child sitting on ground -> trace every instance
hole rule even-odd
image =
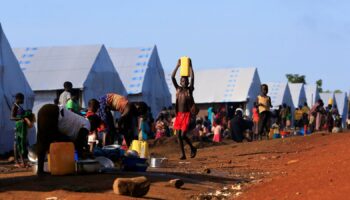
[[[213,142],[219,143],[222,142],[222,138],[221,134],[222,130],[221,122],[219,118],[216,118],[215,121],[215,126],[213,126],[212,131],[214,133]]]

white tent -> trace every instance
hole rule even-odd
[[[335,100],[340,116],[341,114],[342,119],[342,123],[343,127],[346,127],[346,120],[348,116],[348,98],[347,93],[336,93],[334,94],[335,98]]]
[[[328,92],[330,93],[322,93],[318,94],[320,95],[320,98],[323,102],[326,107],[330,102],[332,102],[332,106],[334,106],[336,103],[336,101],[334,101],[335,97],[333,92]]]
[[[0,114],[0,153],[4,153],[13,149],[14,133],[15,122],[10,121],[10,116],[12,104],[14,101],[14,96],[20,92],[24,94],[25,98],[25,102],[23,106],[24,109],[32,109],[34,99],[34,95],[22,71],[7,39],[4,33],[0,23]],[[33,143],[35,139],[35,134],[31,131],[28,136],[29,142]]]
[[[288,84],[290,89],[293,101],[294,107],[296,108],[302,105],[306,102],[307,102],[306,95],[304,87],[304,84],[300,83],[290,83]]]
[[[293,109],[291,110],[294,110],[294,106],[291,94],[289,87],[287,83],[267,83],[267,84],[269,88],[269,92],[268,94],[271,98],[272,104],[274,109],[278,109],[278,105],[279,106],[285,103]]]
[[[89,100],[93,98],[97,98],[109,92],[113,92],[126,95],[125,89],[116,71],[104,45],[88,45],[84,46],[64,46],[24,48],[16,48],[14,51],[18,59],[24,73],[30,85],[35,93],[34,111],[38,111],[42,105],[49,103],[53,103],[53,100],[58,97],[58,91],[63,89],[63,84],[66,80],[72,82],[74,89],[78,89],[82,106],[86,107]]]
[[[306,96],[307,101],[308,105],[310,108],[316,103],[319,98],[320,100],[320,97],[318,89],[316,84],[314,85],[304,85]]]
[[[195,78],[194,91],[194,99],[197,104],[225,103],[243,103],[248,101],[247,108],[251,111],[254,103],[257,97],[260,92],[260,79],[256,68],[229,68],[196,70],[194,69]],[[168,86],[171,90],[172,96],[172,102],[175,103],[175,90],[171,80],[171,76],[169,73],[167,79]],[[177,76],[179,80],[179,75],[177,75]]]
[[[142,101],[151,107],[153,116],[157,116],[163,107],[171,106],[171,95],[166,84],[164,71],[161,63],[156,46],[152,47],[142,48],[109,48],[108,51],[116,69],[119,74],[124,85],[128,93],[128,98],[132,101]]]

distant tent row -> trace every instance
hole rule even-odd
[[[151,107],[153,116],[157,116],[163,107],[167,107],[171,106],[171,96],[166,83],[164,71],[160,60],[156,46],[152,47],[140,48],[109,48],[108,51],[111,58],[117,71],[121,75],[121,79],[125,87],[131,101],[142,101]]]
[[[98,98],[108,92],[113,92],[125,95],[127,94],[118,74],[115,69],[106,49],[103,45],[94,45],[92,46],[80,46],[58,47],[42,47],[14,49],[16,55],[24,73],[35,94],[34,109],[35,114],[40,109],[42,105],[49,103],[53,103],[54,99],[57,98],[62,91],[64,81],[70,81],[73,85],[75,95],[78,95],[83,107],[87,106],[89,100],[93,98]]]
[[[4,33],[0,23],[0,114],[0,154],[6,152],[10,151],[13,147],[14,135],[14,131],[15,123],[12,121],[10,121],[11,109],[13,103],[15,99],[15,95],[20,92],[24,94],[25,100],[23,107],[25,109],[32,109],[33,105],[34,98],[34,94],[25,77],[21,69],[15,56],[12,51],[11,47]],[[31,132],[28,134],[29,142],[33,143],[35,139],[35,135]]]
[[[347,93],[320,93],[320,97],[326,106],[327,105],[332,104],[330,105],[335,106],[336,106],[339,112],[339,113],[342,117],[342,123],[343,127],[346,127],[346,120],[348,117],[349,112],[348,114],[349,109],[348,107],[349,103],[349,99]]]
[[[291,92],[289,88],[289,84],[285,83],[280,83],[276,82],[278,83],[267,83],[267,84],[269,88],[269,95],[271,98],[271,102],[273,106],[274,109],[278,109],[278,106],[285,104],[289,106],[294,110],[294,106],[292,97]]]
[[[73,83],[74,93],[79,96],[83,107],[86,107],[89,100],[93,98],[97,98],[109,92],[113,92],[123,95],[127,95],[131,101],[143,101],[149,105],[152,109],[154,117],[163,107],[171,106],[171,97],[166,84],[164,73],[157,51],[156,47],[148,48],[128,48],[123,49],[111,48],[107,50],[103,45],[92,45],[88,46],[41,47],[27,48],[15,48],[14,51],[18,59],[23,71],[27,78],[35,93],[34,111],[38,111],[43,104],[50,103],[62,92],[64,82],[69,81]]]
[[[225,106],[228,110],[229,115],[233,114],[236,108],[242,107],[248,110],[252,110],[253,104],[256,100],[256,98],[260,92],[260,79],[256,68],[226,68],[222,69],[215,69],[195,70],[195,82],[194,99],[200,110],[199,115],[204,116],[208,108],[214,106]],[[167,76],[167,82],[172,95],[172,103],[175,103],[175,89],[172,82],[170,73]],[[177,73],[177,79],[179,83],[179,76]]]

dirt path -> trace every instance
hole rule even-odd
[[[45,199],[49,197],[56,197],[60,199],[84,199],[91,198],[95,200],[106,199],[134,199],[113,194],[112,185],[115,178],[120,177],[133,177],[141,175],[145,175],[152,181],[151,190],[144,199],[187,199],[201,197],[209,197],[216,193],[223,198],[225,193],[227,199],[237,198],[242,199],[346,199],[346,194],[350,192],[350,184],[347,184],[350,177],[350,169],[348,165],[350,161],[350,134],[316,134],[311,136],[238,144],[226,140],[224,145],[203,148],[198,150],[198,156],[194,159],[189,159],[184,162],[179,162],[177,152],[177,144],[171,140],[163,145],[155,147],[151,150],[158,154],[166,155],[169,159],[169,168],[150,170],[145,173],[125,173],[103,174],[83,176],[47,177],[39,179],[29,171],[15,171],[4,164],[0,164],[0,199]],[[185,182],[185,187],[180,190],[167,187],[166,182],[173,178],[182,178]]]

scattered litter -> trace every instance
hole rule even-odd
[[[235,195],[238,197],[239,196],[243,194],[243,192],[237,192]]]
[[[271,158],[273,159],[277,159],[281,157],[278,155],[276,156],[272,156]]]
[[[232,190],[241,190],[242,189],[240,184],[236,184],[238,185],[232,185],[231,189],[232,187]]]
[[[288,166],[290,164],[293,164],[299,162],[299,160],[291,160],[287,162]]]
[[[46,200],[58,200],[58,197],[47,197]]]
[[[203,171],[203,173],[210,174],[211,172],[212,171],[208,168],[205,168]]]

